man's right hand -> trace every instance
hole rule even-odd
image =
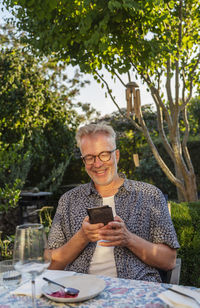
[[[51,264],[48,269],[63,270],[66,266],[66,265],[74,261],[84,249],[88,244],[90,242],[95,242],[99,240],[100,238],[98,233],[99,229],[107,227],[102,223],[94,224],[90,224],[89,222],[89,218],[87,215],[83,221],[82,226],[76,234],[67,242],[62,246],[58,248],[54,249],[51,250],[52,260]]]
[[[83,221],[82,226],[82,230],[84,234],[90,243],[91,242],[95,242],[99,240],[100,240],[99,233],[98,234],[99,229],[103,228],[104,226],[104,224],[103,223],[91,224],[89,222],[89,218],[87,215]]]

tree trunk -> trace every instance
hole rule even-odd
[[[154,156],[162,170],[171,182],[175,185],[177,189],[177,193],[178,201],[181,202],[185,201],[186,202],[193,202],[198,200],[197,186],[196,183],[196,177],[193,171],[191,171],[185,170],[186,166],[185,166],[183,157],[181,157],[181,162],[176,160],[174,160],[174,167],[176,176],[174,176],[160,156],[156,149],[152,147],[152,143],[147,139],[149,145],[154,155]]]
[[[173,175],[173,174],[168,168],[165,163],[160,156],[156,149],[152,147],[152,143],[147,139],[148,143],[150,146],[155,158],[157,161],[162,170],[171,182],[175,185],[177,189],[177,193],[178,201],[181,202],[183,201],[188,202],[193,202],[198,200],[197,186],[196,183],[196,177],[193,171],[185,169],[186,168],[183,157],[181,155],[181,162],[176,160],[175,158],[174,163],[174,168],[176,171],[176,176]]]
[[[184,201],[188,201],[190,202],[198,200],[197,187],[196,182],[196,178],[189,153],[187,149],[186,142],[184,144],[184,152],[180,139],[179,133],[176,125],[173,124],[174,118],[170,119],[172,124],[169,128],[170,142],[172,143],[169,143],[163,129],[163,125],[161,119],[157,119],[160,120],[159,131],[160,136],[163,142],[163,144],[171,159],[174,165],[175,175],[173,173],[164,162],[152,140],[145,122],[143,116],[141,109],[141,105],[139,102],[138,106],[138,120],[143,132],[150,147],[154,156],[162,170],[171,182],[175,185],[177,189],[178,197],[179,202]],[[184,160],[183,153],[184,153],[186,157]],[[159,113],[160,117],[163,114]],[[177,116],[178,118],[178,111]]]
[[[177,192],[178,201],[181,202],[185,201],[184,194],[183,194],[181,189],[180,188],[176,186]],[[183,178],[181,178],[181,174],[179,170],[176,166],[175,164],[174,168],[175,166],[175,173],[177,178],[180,179],[180,180],[183,184],[184,182]]]
[[[195,174],[191,174],[185,181],[185,186],[186,196],[185,201],[191,202],[192,201],[197,201],[198,199],[197,187],[196,182],[196,178]]]

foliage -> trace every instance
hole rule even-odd
[[[14,236],[10,235],[12,236],[6,236],[6,238],[4,239],[2,239],[2,232],[0,231],[0,260],[6,259],[10,259],[12,258],[12,254],[14,241]]]
[[[147,144],[143,134],[133,127],[129,119],[127,119],[118,112],[114,112],[99,119],[98,121],[104,121],[111,125],[115,130],[117,134],[117,147],[120,151],[120,159],[118,167],[118,170],[125,173],[128,178],[136,180],[148,182],[160,188],[164,194],[167,194],[169,199],[173,200],[177,200],[176,190],[174,185],[169,181],[159,166]],[[85,183],[90,180],[86,173],[80,157],[80,153],[77,152],[72,159],[64,175],[62,184],[63,188],[59,193],[59,197],[63,193],[66,185],[81,183]],[[166,152],[161,141],[156,133],[155,113],[150,106],[143,106],[145,114],[145,120],[151,126],[152,134],[154,133],[154,142],[162,156],[166,164],[173,170],[173,165]],[[191,136],[188,142],[188,147],[191,154],[191,158],[195,169],[198,191],[200,191],[200,170],[199,161],[200,141],[199,136],[195,137]],[[198,118],[195,119],[195,115],[192,110],[189,110],[189,118],[191,126],[196,127],[198,124]],[[132,158],[134,153],[138,154],[140,165],[136,168]],[[127,110],[122,110],[124,114]]]
[[[191,128],[191,134],[192,136],[196,136],[199,135],[200,119],[200,96],[197,96],[192,99],[191,99],[190,103],[188,107],[189,115],[189,120]]]
[[[59,1],[51,0],[44,3],[37,0],[3,0],[8,9],[13,8],[13,12],[17,19],[17,24],[19,29],[27,32],[26,40],[38,51],[46,55],[54,52],[55,57],[73,65],[79,65],[82,71],[91,72],[96,80],[106,86],[107,91],[115,105],[120,109],[109,86],[100,71],[103,66],[126,87],[126,82],[122,80],[122,74],[127,73],[128,81],[131,81],[131,75],[139,76],[147,86],[154,100],[157,112],[157,120],[158,126],[157,131],[168,154],[174,165],[174,172],[168,168],[154,144],[150,133],[151,129],[147,126],[138,102],[134,101],[137,112],[127,116],[132,120],[132,124],[139,130],[143,132],[158,163],[171,182],[177,187],[179,199],[190,200],[197,200],[197,191],[194,170],[187,146],[189,131],[187,112],[187,107],[192,97],[192,90],[198,90],[200,85],[199,72],[200,54],[198,48],[200,39],[199,34],[199,3],[195,0],[182,0],[176,1],[170,0],[152,1],[109,0],[111,1],[99,0],[92,2],[87,0],[79,1]]]
[[[105,116],[99,119],[99,121],[104,121],[109,122],[112,127],[117,131],[119,135],[123,134],[124,131],[130,131],[130,130],[134,131],[134,139],[136,138],[138,142],[140,141],[142,145],[142,143],[146,143],[146,140],[144,136],[141,131],[138,131],[136,127],[133,126],[131,120],[128,118],[126,118],[126,114],[127,110],[123,108],[119,111],[113,112],[112,114],[108,115]],[[150,131],[155,139],[158,135],[156,129],[157,131],[156,118],[156,113],[153,109],[151,104],[146,104],[141,107],[143,112],[145,121],[150,128]]]
[[[85,170],[84,164],[83,164],[82,160],[79,154],[79,157],[73,156],[67,169],[63,176],[62,184],[59,192],[59,196],[63,194],[66,190],[66,185],[71,185],[75,184],[86,183],[90,181],[91,180]]]
[[[49,232],[51,227],[52,221],[52,213],[54,213],[54,208],[50,206],[46,206],[42,207],[42,208],[38,210],[39,220],[42,225],[43,223],[43,225],[45,229],[46,234],[48,235]]]
[[[193,286],[200,287],[200,269],[199,265],[200,245],[200,202],[188,203],[178,203],[171,202],[171,212],[172,218],[178,237],[179,243],[181,247],[178,251],[178,257],[180,257],[182,261],[181,273],[180,280],[180,284]]]
[[[27,150],[24,151],[24,141],[23,139],[16,143],[11,144],[0,141],[0,211],[5,211],[7,212],[10,207],[13,208],[17,206],[19,201],[20,193],[26,179],[28,173],[30,169],[30,152]]]
[[[113,127],[117,133],[117,145],[120,150],[119,170],[125,173],[129,178],[154,184],[162,190],[164,194],[167,194],[169,199],[177,200],[175,188],[165,175],[158,164],[149,147],[142,133],[132,126],[131,120],[125,118],[124,115],[127,111],[122,109],[123,114],[117,111],[98,120],[101,121],[105,121]],[[198,98],[193,101],[197,101],[195,109],[191,108],[189,110],[189,120],[190,124],[193,129],[193,133],[189,140],[188,145],[195,170],[197,179],[197,184],[199,189],[200,182],[199,178],[200,174],[199,165],[199,152],[200,144],[198,135],[194,140],[192,135],[196,136],[196,129],[198,126],[199,116],[195,111],[198,107]],[[150,128],[154,143],[161,154],[162,158],[172,171],[173,169],[173,162],[170,160],[156,131],[156,113],[149,104],[142,106],[145,121]],[[133,154],[135,153],[139,154],[140,165],[136,168],[133,161]],[[191,103],[191,107],[194,107],[193,103]]]
[[[6,183],[9,178],[9,183],[14,183],[17,177],[17,179],[21,178],[21,182],[25,181],[28,171],[29,173],[30,165],[30,158],[31,154],[29,149],[24,149],[24,139],[23,136],[21,140],[20,138],[17,143],[6,143],[0,140],[0,159],[1,163],[0,168],[0,184]],[[2,140],[5,138],[5,134],[3,138],[2,136]],[[1,126],[0,126],[1,129],[3,127]]]
[[[183,11],[182,20],[187,21],[187,27],[182,30],[184,36],[180,49],[177,41],[180,9],[179,4],[173,1],[140,1],[134,2],[127,0],[123,1],[109,0],[111,1],[98,0],[93,3],[86,1],[62,1],[58,2],[53,0],[49,1],[45,5],[37,0],[32,1],[20,0],[4,0],[3,3],[10,9],[14,7],[12,11],[19,20],[17,22],[19,28],[29,33],[28,41],[38,49],[45,53],[51,53],[53,50],[61,58],[65,59],[68,57],[75,64],[79,64],[84,69],[90,70],[94,67],[100,69],[104,63],[107,67],[112,66],[113,70],[117,69],[119,73],[127,72],[130,68],[131,64],[131,60],[135,57],[134,65],[137,66],[138,72],[144,74],[146,70],[152,76],[158,69],[157,73],[161,72],[167,55],[171,52],[174,65],[176,60],[175,55],[178,51],[183,59],[190,56],[191,47],[195,46],[196,51],[199,38],[198,27],[198,11],[199,5],[194,1],[182,1]],[[186,72],[190,74],[195,63],[195,56]],[[198,75],[194,78],[198,79]]]
[[[3,231],[0,231],[0,260],[12,258],[13,252],[14,241],[15,235],[5,235]],[[52,222],[52,217],[54,216],[55,212],[55,211],[54,207],[48,206],[41,207],[43,208],[34,211],[38,213],[40,223],[44,226],[46,234],[48,235]]]
[[[132,126],[130,121],[124,117],[126,110],[122,108],[122,116],[119,112],[115,112],[110,115],[107,115],[99,120],[106,122],[113,127],[117,134],[117,147],[120,151],[120,158],[118,167],[119,171],[125,173],[127,177],[131,179],[135,179],[135,167],[133,159],[133,154],[135,153],[139,154],[142,145],[146,142],[142,134],[138,131]]]
[[[163,173],[157,162],[148,147],[144,147],[140,150],[142,151],[142,155],[140,157],[140,166],[136,168],[135,173],[135,177],[137,180],[147,182],[158,187],[167,197],[173,200],[177,199],[175,187],[172,184]]]
[[[0,186],[0,211],[6,211],[10,208],[13,208],[17,206],[19,201],[20,195],[21,190],[16,188],[20,186],[19,185],[20,180],[18,178],[14,183],[13,185],[9,184],[6,183],[4,188],[1,188]]]
[[[16,206],[19,198],[20,190],[25,186],[37,186],[41,189],[54,191],[61,183],[63,174],[69,163],[74,145],[74,136],[77,126],[86,118],[91,118],[94,114],[94,109],[87,104],[78,103],[78,110],[73,100],[79,93],[79,89],[84,86],[86,82],[82,78],[81,74],[77,71],[71,80],[67,77],[65,64],[57,62],[51,58],[40,58],[31,54],[28,50],[28,46],[20,44],[16,37],[15,32],[9,24],[0,29],[0,40],[1,44],[0,55],[0,108],[1,112],[0,125],[0,210],[6,210],[11,206]],[[81,109],[85,109],[83,113],[79,115]]]

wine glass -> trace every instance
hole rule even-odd
[[[50,254],[47,249],[47,241],[45,232],[43,224],[34,224],[28,223],[26,224],[20,225],[16,227],[15,241],[14,246],[13,257],[14,265],[16,270],[22,273],[28,273],[31,275],[32,289],[32,303],[34,308],[36,308],[35,285],[35,278],[39,275],[49,266],[50,262]]]
[[[21,278],[22,276],[14,267],[13,260],[9,259],[11,260],[4,260],[0,262],[0,271],[1,281],[3,286],[8,289],[16,288],[21,282]]]

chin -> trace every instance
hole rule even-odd
[[[101,186],[105,186],[109,185],[112,181],[112,179],[108,180],[110,179],[99,179],[93,178],[94,183]]]

